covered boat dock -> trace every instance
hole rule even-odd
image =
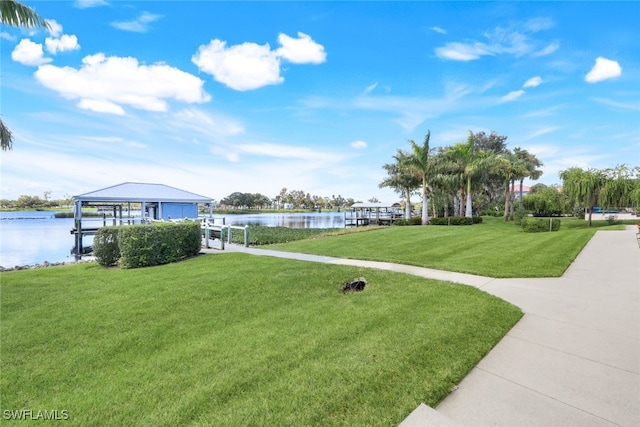
[[[198,219],[198,205],[202,204],[208,207],[210,217],[213,207],[213,199],[162,184],[125,182],[120,184],[72,197],[74,205],[74,227],[70,232],[75,235],[75,253],[81,255],[83,251],[82,238],[86,235],[94,234],[101,227],[95,223],[90,226],[83,227],[82,207],[95,207],[113,212],[113,225],[131,224],[156,220],[187,219]],[[132,216],[132,204],[136,205],[134,210],[140,214]],[[128,214],[123,218],[123,208]],[[106,226],[106,220],[101,224]]]
[[[369,202],[365,203],[354,203],[351,207],[350,211],[345,212],[345,227],[354,227],[373,225],[392,225],[394,220],[403,219],[403,214],[399,203],[394,203]]]

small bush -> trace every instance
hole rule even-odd
[[[522,208],[518,207],[515,211],[514,216],[514,221],[516,225],[522,225],[522,221],[529,216],[529,212]]]
[[[431,218],[430,223],[433,225],[471,225],[478,222],[475,218],[463,217],[459,217],[456,216],[452,217],[443,217]],[[481,222],[481,218],[478,217],[480,222]]]
[[[187,222],[178,224],[170,223],[157,223],[146,225],[123,226],[120,230],[119,237],[119,246],[121,257],[118,264],[123,268],[133,268],[165,264],[184,258],[197,255],[201,247],[201,231],[199,222]]]
[[[108,267],[116,265],[120,257],[120,252],[118,244],[118,239],[119,227],[110,226],[108,227],[103,227],[99,229],[94,237],[93,248],[93,253],[98,263],[104,267]]]
[[[561,224],[560,220],[555,218],[551,220],[551,231],[550,228],[550,224],[548,219],[532,218],[527,218],[522,220],[521,224],[524,231],[527,232],[535,232],[558,231]]]
[[[157,223],[145,225],[139,225],[103,227],[98,230],[94,239],[93,252],[99,264],[106,267],[119,264],[122,268],[135,268],[170,263],[188,257],[197,255],[201,248],[201,231],[199,222],[187,222],[178,224],[170,223]]]
[[[412,217],[408,220],[404,219],[397,219],[393,221],[393,225],[403,226],[416,225],[421,225],[422,221],[421,217]]]

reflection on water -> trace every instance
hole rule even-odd
[[[214,216],[217,217],[225,217],[226,224],[237,225],[247,225],[278,226],[292,228],[344,228],[344,214],[335,212],[319,213],[295,213],[287,214],[283,213],[267,214],[254,214],[228,215]]]
[[[71,253],[74,243],[74,238],[70,231],[73,227],[73,218],[62,218],[56,219],[53,212],[0,212],[0,266],[8,268],[20,265],[32,265],[42,263],[46,261],[52,263],[68,261],[74,261],[74,257]],[[320,213],[296,213],[214,215],[216,221],[221,223],[224,218],[225,224],[238,225],[249,225],[280,226],[294,228],[344,228],[344,214],[334,212]],[[100,218],[84,218],[83,227],[101,226],[104,221]],[[84,246],[90,246],[93,241],[93,236],[86,236],[83,240]],[[111,225],[109,218],[106,225]]]

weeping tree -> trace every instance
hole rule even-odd
[[[49,23],[32,9],[24,4],[11,0],[0,0],[0,23],[7,26],[16,27],[33,28],[38,27],[50,29]],[[5,151],[13,149],[13,134],[0,117],[0,148]]]
[[[595,169],[590,169],[584,170],[577,167],[573,167],[560,172],[560,177],[563,182],[563,191],[569,198],[571,202],[576,203],[588,209],[588,225],[592,226],[592,213],[595,207],[599,204],[601,192],[607,181],[607,176],[603,171]]]
[[[405,197],[405,219],[411,219],[411,193],[421,186],[421,180],[419,176],[409,164],[410,154],[404,151],[399,149],[393,157],[396,162],[383,165],[383,167],[387,172],[387,177],[379,184],[379,188],[387,187],[392,189]]]
[[[614,168],[610,168],[599,170],[594,168],[585,170],[576,167],[565,170],[560,173],[563,183],[563,190],[572,202],[580,204],[588,209],[588,224],[592,225],[592,212],[596,206],[606,209],[632,207],[637,209],[640,205],[640,167],[631,167],[624,165],[619,165]]]
[[[600,192],[600,203],[602,208],[608,209],[612,208],[629,207],[639,208],[640,204],[640,167],[630,168],[625,165],[619,165],[614,168],[603,170],[607,178]]]

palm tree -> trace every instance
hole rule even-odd
[[[592,223],[592,213],[594,209],[599,203],[600,193],[607,180],[606,176],[602,171],[594,169],[583,170],[577,167],[573,167],[560,172],[560,177],[563,181],[563,190],[572,202],[581,204],[589,209],[588,220],[589,227]]]
[[[46,29],[50,29],[50,24],[32,9],[29,7],[13,0],[0,0],[0,23],[7,26],[31,28],[36,27],[41,27]],[[0,148],[4,151],[13,149],[13,135],[0,117]]]
[[[4,151],[12,149],[13,142],[13,138],[12,134],[10,130],[0,118],[0,133],[1,149]]]
[[[411,193],[421,185],[421,181],[419,177],[408,164],[408,159],[410,158],[410,154],[402,150],[398,150],[396,155],[393,157],[396,163],[386,164],[382,166],[387,172],[387,177],[379,184],[379,188],[387,187],[392,188],[398,193],[405,195],[405,219],[411,219],[411,200],[410,202]]]
[[[23,27],[28,28],[41,27],[46,29],[50,29],[49,23],[31,8],[19,2],[12,0],[0,0],[0,22],[5,25],[15,27]]]
[[[435,169],[436,173],[432,180],[435,186],[443,191],[452,199],[454,216],[463,216],[463,205],[462,201],[465,197],[465,182],[462,173],[464,166],[458,162],[450,146],[445,148],[439,148],[437,153],[434,157]],[[445,217],[448,216],[448,198],[445,202]]]
[[[407,160],[407,164],[411,166],[421,179],[422,211],[422,225],[427,225],[429,221],[428,210],[428,194],[431,189],[429,181],[433,173],[431,150],[429,146],[430,134],[430,129],[424,139],[423,145],[418,145],[415,141],[411,140],[409,141],[412,151],[411,155]]]
[[[485,172],[493,167],[497,160],[496,154],[488,150],[480,149],[475,146],[473,133],[470,130],[469,136],[466,142],[459,142],[450,147],[446,151],[447,155],[452,161],[458,165],[458,171],[465,184],[466,204],[465,217],[472,217],[473,213],[472,201],[473,187],[475,180]]]
[[[524,166],[527,170],[527,174],[520,177],[520,183],[519,206],[521,210],[524,209],[523,204],[523,183],[525,178],[528,178],[532,180],[536,180],[539,179],[543,172],[537,168],[544,166],[543,162],[538,159],[534,154],[530,153],[525,149],[522,149],[517,146],[514,150],[514,154],[516,157],[524,162]]]

